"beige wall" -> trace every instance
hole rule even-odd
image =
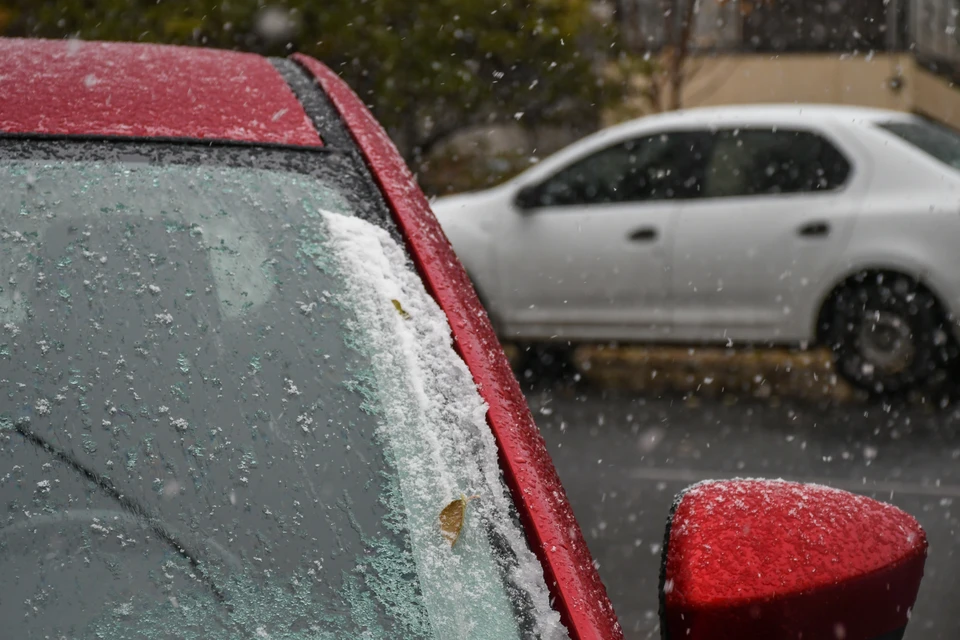
[[[688,78],[683,91],[683,103],[685,107],[766,102],[801,102],[861,105],[925,113],[960,129],[960,89],[954,88],[945,80],[918,67],[909,55],[844,56],[823,54],[798,54],[777,56],[766,54],[733,54],[691,59],[688,64]],[[898,91],[891,87],[890,80],[898,76],[898,68],[903,87]]]
[[[913,97],[912,110],[919,112],[942,121],[960,129],[960,88],[947,82],[943,79],[920,68],[916,68],[912,76],[911,93]]]

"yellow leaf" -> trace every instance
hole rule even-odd
[[[460,498],[454,500],[447,505],[440,513],[439,519],[440,523],[441,533],[445,540],[449,541],[452,549],[457,541],[463,528],[467,506],[469,502],[480,497],[477,495],[467,497],[461,494]]]
[[[410,315],[404,310],[399,300],[393,298],[392,301],[393,305],[400,315],[405,319],[409,319]]]

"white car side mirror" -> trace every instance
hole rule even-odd
[[[535,209],[541,205],[540,191],[538,185],[527,185],[518,190],[514,198],[514,204],[522,211],[527,211]]]

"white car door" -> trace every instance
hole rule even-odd
[[[615,143],[568,165],[537,184],[524,188],[512,213],[498,231],[497,250],[501,301],[507,331],[516,336],[541,338],[562,337],[581,339],[645,338],[666,326],[671,314],[665,303],[670,283],[668,269],[672,229],[681,199],[693,192],[694,182],[686,180],[691,154],[690,132],[654,134]]]
[[[700,198],[685,202],[675,232],[671,294],[674,311],[674,337],[682,340],[791,342],[810,339],[811,323],[803,309],[809,309],[822,273],[838,260],[847,243],[860,200],[846,185],[852,172],[850,162],[826,137],[810,131],[771,127],[718,130],[713,134]]]

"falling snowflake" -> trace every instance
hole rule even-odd
[[[300,426],[304,433],[309,433],[314,421],[308,414],[302,414],[297,417],[296,422]]]
[[[35,409],[38,415],[43,416],[49,415],[51,411],[51,407],[50,402],[46,399],[41,398],[37,401],[35,405]]]

